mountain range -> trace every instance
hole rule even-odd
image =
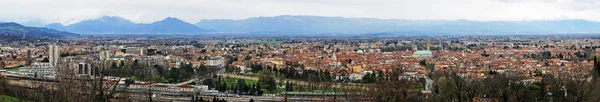
[[[23,26],[23,25],[12,22],[7,22],[9,23],[0,23],[0,34],[2,34],[2,38],[9,37],[18,36],[23,37],[23,35],[26,37],[46,38],[56,38],[71,37],[80,36],[77,34],[61,31],[59,31],[52,29],[37,27],[31,27]]]
[[[49,24],[44,27],[54,29],[65,31],[78,33],[83,34],[196,34],[209,32],[212,30],[203,29],[196,26],[173,17],[169,17],[159,21],[148,24],[137,24],[125,19],[119,17],[109,16],[105,16],[98,19],[91,20],[87,20],[83,21],[73,24],[67,26],[57,23]]]
[[[256,17],[238,20],[226,19],[220,19],[202,20],[194,24],[191,24],[175,18],[169,17],[162,20],[148,24],[138,24],[122,18],[113,16],[105,16],[98,19],[87,20],[66,26],[58,23],[51,24],[44,26],[48,28],[82,34],[201,34],[214,32],[225,33],[255,33],[278,34],[351,34],[388,33],[411,34],[567,34],[576,33],[580,34],[595,33],[600,33],[600,22],[581,20],[542,20],[520,21],[482,21],[460,20],[416,20],[394,19],[358,18],[333,17],[315,16],[299,16],[283,15],[285,16],[263,17]]]
[[[345,33],[350,34],[354,33],[358,34],[367,33],[396,33],[419,34],[535,34],[550,33],[554,34],[561,33],[600,33],[600,22],[581,20],[544,20],[522,21],[481,21],[459,20],[415,20],[393,19],[357,18],[332,17],[312,16],[276,16],[274,17],[257,17],[240,20],[217,19],[215,20],[203,20],[195,24],[197,26],[222,32],[277,32],[300,33]]]

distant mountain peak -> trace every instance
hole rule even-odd
[[[43,28],[37,27],[30,27],[24,26],[20,24],[12,22],[8,22],[10,23],[0,23],[0,34],[21,34],[29,36],[38,37],[47,37],[56,38],[72,36],[78,36],[77,34],[73,34],[73,33],[59,31],[52,29]]]
[[[111,20],[125,20],[121,17],[117,16],[103,16],[100,18],[98,19]]]
[[[148,24],[142,24],[130,22],[129,20],[120,17],[114,16],[104,16],[97,19],[89,20],[82,21],[65,27],[58,25],[48,25],[45,27],[59,30],[85,34],[174,34],[179,33],[183,34],[198,33],[204,33],[210,31],[198,27],[192,24],[183,21],[174,17],[168,17],[163,19],[159,21]]]
[[[183,22],[188,23],[186,22],[174,17],[168,17],[158,22]]]
[[[6,23],[1,23],[0,26],[14,26],[25,27],[23,25],[13,22],[8,22]]]
[[[64,28],[64,25],[60,23],[52,23],[45,26],[63,26]]]
[[[96,19],[96,21],[107,22],[130,22],[130,21],[121,17],[115,16],[103,16],[100,18]]]
[[[61,31],[67,31],[66,25],[65,27],[63,24],[59,23],[51,23],[53,24],[49,24],[43,27],[48,28],[49,28]]]

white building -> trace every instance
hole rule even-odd
[[[352,80],[362,80],[362,79],[364,75],[360,74],[353,73],[349,75],[349,79]]]
[[[91,64],[87,63],[79,63],[77,69],[76,68],[77,74],[84,75],[90,75],[94,73],[94,69],[93,71]]]
[[[51,45],[47,48],[50,48],[48,49],[49,55],[49,62],[51,66],[57,66],[58,63],[60,59],[60,47],[56,45]]]
[[[224,66],[224,64],[225,62],[223,57],[217,56],[218,57],[214,57],[207,59],[207,66]]]
[[[100,51],[99,54],[100,60],[108,60],[115,54],[113,52],[108,50],[103,50],[105,51]]]

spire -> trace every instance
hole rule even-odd
[[[427,43],[426,48],[429,52],[430,49],[430,39],[427,39]]]
[[[443,45],[442,44],[442,38],[440,36],[439,41],[439,47],[442,52],[444,49]]]

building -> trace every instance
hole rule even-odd
[[[111,57],[112,55],[113,57],[114,53],[108,50],[103,50],[105,51],[101,51],[100,50],[99,55],[100,60],[109,60]]]
[[[57,66],[60,59],[60,47],[56,45],[50,45],[48,48],[49,56],[48,54],[49,58],[49,62],[51,66]]]
[[[26,65],[29,66],[31,65],[34,59],[32,57],[32,51],[31,50],[27,50],[27,54],[26,57],[27,55],[26,60]]]
[[[92,68],[91,64],[87,63],[79,63],[78,65],[77,74],[85,75],[89,75],[93,74],[94,70]]]
[[[207,66],[224,66],[224,62],[225,63],[223,59],[223,57],[218,56],[216,57],[212,57],[208,59],[207,60],[208,64],[207,62]]]

